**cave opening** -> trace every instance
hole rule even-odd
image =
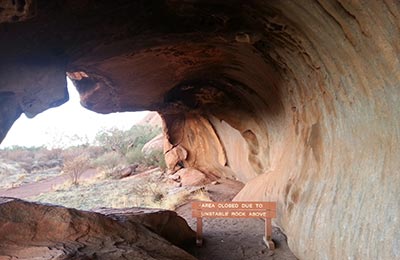
[[[158,176],[164,172],[165,164],[163,156],[162,129],[161,119],[157,113],[148,111],[102,114],[90,111],[81,106],[79,94],[71,81],[67,78],[68,97],[69,101],[62,105],[48,110],[30,119],[23,115],[16,121],[0,147],[0,165],[1,183],[0,194],[7,196],[83,209],[107,207],[145,206],[146,202],[141,202],[139,194],[129,190],[129,186],[136,186],[135,181],[123,188],[113,190],[112,180],[130,176],[150,169],[154,171],[158,170]],[[103,200],[96,201],[96,193],[98,189],[109,190],[109,196],[103,196]],[[153,195],[164,197],[163,193],[157,191],[152,187],[143,187],[142,193],[154,189]],[[124,190],[124,194],[114,194],[110,191],[120,190]],[[109,185],[102,182],[107,180]]]
[[[115,127],[122,130],[126,130],[144,118],[149,111],[133,112],[102,114],[96,113],[84,108],[80,103],[80,97],[72,82],[67,77],[67,93],[68,101],[62,105],[56,106],[38,115],[33,118],[29,118],[24,114],[15,122],[0,146],[0,148],[15,146],[37,147],[44,146],[51,148],[61,148],[66,146],[81,145],[88,142],[93,142],[97,133],[101,130]],[[24,132],[29,128],[29,133]]]
[[[194,181],[214,183],[211,193],[217,197],[221,190],[232,191],[230,198],[238,201],[257,200],[278,202],[278,216],[273,223],[287,235],[290,248],[299,259],[398,259],[400,255],[400,236],[396,233],[400,226],[398,160],[400,137],[399,117],[400,47],[400,6],[398,1],[291,0],[281,1],[216,1],[159,0],[155,1],[54,1],[0,1],[0,140],[22,112],[31,117],[65,101],[65,74],[66,70],[78,89],[84,106],[99,113],[145,110],[158,111],[163,122],[165,165],[177,186]],[[246,253],[230,248],[235,256]],[[189,174],[197,177],[188,179]]]

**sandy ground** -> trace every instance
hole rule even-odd
[[[293,260],[297,259],[289,249],[286,238],[277,227],[273,227],[273,237],[276,247],[275,251],[270,251],[263,242],[264,230],[264,221],[261,219],[217,219],[203,218],[203,231],[204,243],[202,247],[193,247],[186,250],[200,260],[264,260],[268,259],[281,260]],[[242,186],[234,182],[229,181],[227,182],[209,186],[206,188],[214,201],[230,201]],[[189,203],[182,206],[177,209],[178,214],[185,218],[194,231],[196,229],[196,219],[191,216],[191,204]]]

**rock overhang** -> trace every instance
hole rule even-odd
[[[65,100],[65,72],[69,73],[81,95],[82,105],[100,113],[148,109],[159,111],[164,119],[167,141],[165,151],[176,155],[170,163],[196,168],[214,178],[223,176],[237,178],[249,184],[236,199],[278,200],[280,215],[276,223],[286,231],[292,249],[301,258],[347,257],[351,255],[394,258],[399,256],[399,240],[391,228],[385,228],[385,237],[392,237],[394,241],[366,250],[370,244],[365,238],[381,228],[374,219],[379,218],[381,226],[390,221],[393,227],[399,227],[399,221],[392,218],[400,211],[399,205],[391,206],[387,201],[397,201],[399,179],[394,175],[399,166],[396,159],[399,137],[398,106],[399,64],[399,3],[393,2],[301,1],[120,1],[115,2],[27,1],[33,11],[20,21],[11,20],[8,0],[6,16],[0,15],[1,62],[0,66],[1,128],[4,134],[21,112],[33,115]],[[329,243],[307,243],[313,250],[305,248],[304,240],[322,241],[329,236]],[[342,243],[362,236],[358,244],[350,248]],[[370,214],[379,208],[379,217]],[[354,232],[348,232],[348,226],[354,226]],[[358,208],[355,214],[350,208]]]

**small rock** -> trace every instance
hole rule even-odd
[[[122,169],[119,173],[118,179],[119,178],[125,178],[131,175],[132,173],[132,169],[129,167]]]
[[[174,181],[179,182],[181,180],[181,176],[179,174],[176,174],[168,176],[168,178]]]
[[[182,184],[182,186],[186,187],[187,186],[201,186],[206,184],[210,182],[209,181],[205,174],[198,170],[193,168],[183,168],[176,172],[174,175],[179,176]]]

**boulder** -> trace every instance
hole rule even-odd
[[[147,155],[152,153],[153,152],[163,152],[164,140],[163,134],[159,134],[144,145],[142,149],[142,152]]]
[[[162,120],[159,114],[156,112],[151,111],[141,120],[136,124],[141,125],[149,125],[155,127],[162,127]]]
[[[170,212],[152,211],[150,216],[144,216],[145,211],[140,212],[133,210],[134,212],[127,210],[104,214],[96,212],[84,211],[52,205],[34,203],[12,198],[1,197],[0,202],[0,259],[136,259],[172,259],[190,260],[195,258],[179,248],[173,245],[155,232],[170,238],[172,233],[180,233],[179,239],[174,239],[173,242],[182,243],[187,239],[192,239],[193,235],[185,225],[184,220]],[[163,226],[167,230],[162,230]]]
[[[175,245],[180,247],[194,244],[196,233],[188,226],[187,222],[174,211],[166,210],[143,208],[126,208],[122,209],[104,208],[100,208],[93,211],[98,212],[114,219],[120,220],[122,219],[143,225]]]
[[[117,173],[113,176],[116,178],[120,179],[128,177],[135,174],[136,173],[139,166],[139,164],[133,164],[126,167],[116,172]]]
[[[184,166],[184,161],[186,160],[187,156],[187,150],[181,146],[179,145],[168,150],[165,154],[165,159],[167,167],[171,173],[175,173],[178,170]]]
[[[174,174],[172,179],[180,182],[184,187],[195,186],[201,186],[211,182],[211,180],[209,180],[205,174],[198,170],[193,168],[183,168],[179,170]]]

